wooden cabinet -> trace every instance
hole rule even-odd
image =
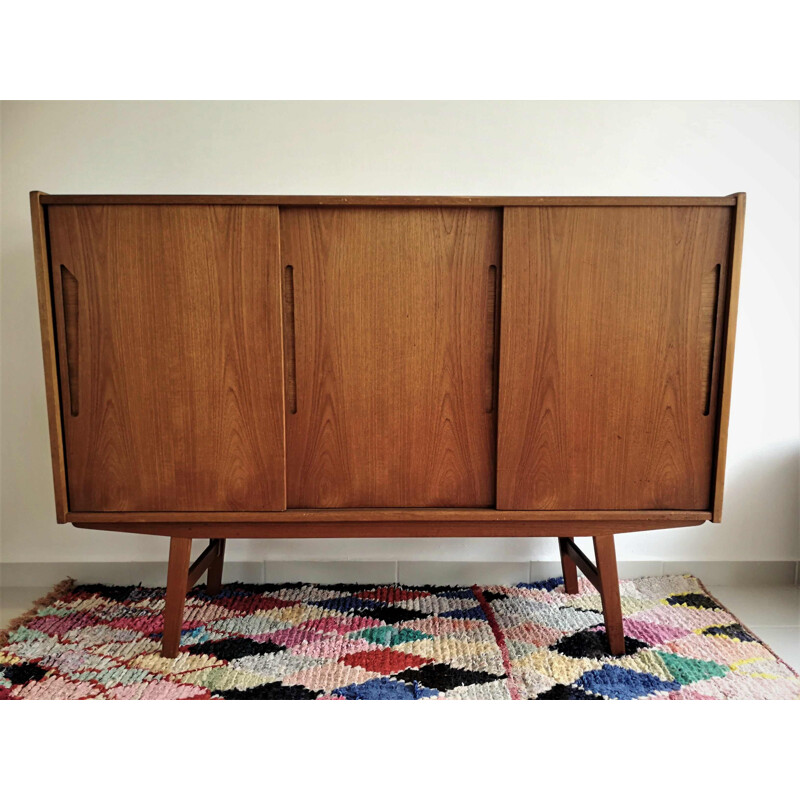
[[[559,538],[567,591],[577,591],[576,564],[600,589],[612,651],[624,649],[612,534],[720,520],[745,196],[710,198],[429,198],[52,196],[34,192],[31,206],[58,521],[83,527],[171,536],[164,654],[177,653],[184,594],[207,569],[211,588],[219,586],[226,537],[459,536],[555,536]],[[576,536],[595,537],[596,566],[573,543]],[[212,542],[189,570],[190,540],[205,537]]]

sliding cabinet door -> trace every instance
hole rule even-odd
[[[732,215],[731,207],[537,207],[505,210],[499,397],[497,506],[503,509],[709,509],[710,503],[718,391],[718,370],[729,265],[728,253]]]
[[[285,508],[280,275],[278,256],[278,213],[276,207],[141,205],[51,206],[48,210],[50,256],[56,317],[69,499],[71,511],[220,511],[275,510]]]
[[[285,270],[287,367],[287,490],[289,507],[492,506],[495,482],[495,427],[493,374],[496,280],[501,248],[501,212],[497,209],[431,208],[292,208],[281,208],[281,254]]]

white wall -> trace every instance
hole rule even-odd
[[[798,330],[800,238],[800,104],[793,102],[525,102],[379,103],[34,102],[2,104],[2,504],[0,558],[6,562],[56,561],[163,560],[167,541],[154,537],[83,531],[55,523],[28,200],[32,188],[54,193],[148,193],[570,195],[717,195],[746,190],[748,198],[724,519],[721,525],[620,536],[617,544],[620,559],[679,560],[800,560],[798,524],[799,449],[798,390]],[[516,560],[556,558],[552,540],[463,540],[409,540],[232,542],[230,559],[297,558]]]

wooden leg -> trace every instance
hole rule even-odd
[[[216,556],[214,560],[208,569],[206,590],[208,595],[214,595],[220,593],[222,582],[223,567],[226,539],[211,540],[215,543],[217,549]]]
[[[165,608],[164,615],[164,628],[162,640],[162,657],[173,658],[178,655],[186,595],[189,588],[189,569],[191,554],[192,539],[172,537],[170,541],[170,548]]]
[[[598,589],[601,595],[606,630],[611,654],[620,656],[625,654],[625,646],[623,630],[617,566],[614,541],[613,535],[593,537],[599,583]]]
[[[564,589],[566,593],[575,594],[579,593],[577,567],[575,563],[568,554],[567,549],[567,542],[575,542],[570,538],[559,537],[559,541],[562,569],[564,580]]]

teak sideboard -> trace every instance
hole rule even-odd
[[[207,592],[219,592],[226,538],[553,536],[559,540],[566,592],[578,591],[577,568],[600,590],[611,653],[625,653],[613,535],[620,532],[690,526],[721,519],[745,197],[560,197],[68,196],[32,192],[31,204],[57,518],[81,528],[156,534],[171,537],[162,654],[178,654],[186,592],[207,572]],[[595,564],[574,544],[576,536],[594,540]],[[190,565],[192,539],[211,540],[204,552]]]

